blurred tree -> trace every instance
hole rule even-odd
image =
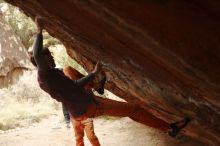
[[[9,24],[13,30],[16,35],[19,36],[22,42],[27,49],[32,46],[34,38],[34,36],[36,32],[36,26],[32,19],[29,17],[28,17],[17,8],[1,0],[0,3],[0,9],[5,19]],[[49,46],[57,44],[61,44],[60,43],[57,39],[53,38],[46,32],[44,32],[44,42],[48,42],[44,45]]]
[[[0,3],[0,9],[3,14],[3,15],[5,19],[9,24],[12,28],[15,34],[19,36],[22,42],[27,49],[28,49],[33,42],[31,42],[29,41],[34,39],[31,39],[34,35],[36,31],[36,27],[30,17],[28,17],[24,14],[19,11],[19,9],[2,1]]]

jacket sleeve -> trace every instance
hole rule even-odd
[[[44,71],[48,69],[49,67],[45,59],[43,52],[43,37],[42,33],[38,33],[36,36],[35,41],[33,45],[33,51],[34,59],[37,65],[38,70]]]
[[[84,86],[90,82],[95,78],[95,75],[93,73],[89,73],[88,75],[79,79],[74,81],[75,83],[81,86]]]

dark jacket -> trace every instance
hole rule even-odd
[[[63,72],[59,70],[48,66],[44,57],[43,50],[42,46],[43,40],[42,34],[38,34],[35,41],[33,50],[34,52],[34,58],[36,62],[38,70],[38,80],[40,88],[44,90],[46,92],[53,98],[65,104],[65,105],[73,117],[77,117],[85,113],[88,107],[93,101],[93,94],[90,92],[85,90],[84,87],[87,83],[94,79],[94,74],[90,74],[78,80],[72,80],[65,76]]]

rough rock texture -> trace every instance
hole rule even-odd
[[[13,32],[9,26],[5,21],[0,12],[0,88],[5,87],[16,82],[18,78],[23,72],[25,70],[30,67],[30,62],[28,59],[27,51],[25,49],[21,42],[13,33]]]
[[[216,0],[182,0],[178,1],[174,0],[119,0],[115,1],[97,0],[64,0],[60,1],[50,0],[5,0],[19,7],[28,15],[33,18],[37,15],[41,15],[49,21],[45,26],[46,30],[53,36],[61,40],[67,48],[68,53],[88,70],[91,70],[94,63],[98,60],[102,60],[108,79],[108,84],[106,88],[123,98],[129,102],[134,102],[142,105],[152,113],[168,122],[178,120],[185,116],[191,116],[193,120],[186,130],[186,134],[207,144],[212,145],[220,145],[220,84],[220,69],[219,65],[220,59],[220,1]]]

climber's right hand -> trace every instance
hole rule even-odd
[[[101,61],[98,61],[95,66],[95,67],[92,72],[92,73],[96,75],[97,74],[102,70],[102,66],[100,62]]]
[[[38,31],[38,33],[41,33],[43,29],[43,24],[44,26],[45,20],[40,16],[36,16],[35,19],[35,23],[37,27]]]

